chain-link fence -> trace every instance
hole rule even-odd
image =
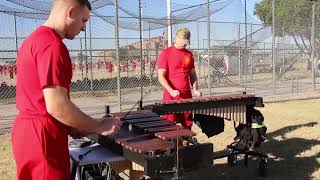
[[[98,115],[103,114],[104,105],[109,105],[119,110],[137,108],[137,101],[142,100],[144,104],[162,100],[162,88],[157,79],[157,59],[161,51],[170,44],[168,40],[168,27],[172,27],[172,35],[180,27],[188,27],[191,31],[191,43],[189,48],[193,53],[201,91],[206,95],[247,91],[246,92],[264,96],[283,95],[289,96],[297,93],[316,92],[318,79],[319,35],[319,26],[317,22],[320,11],[319,3],[306,0],[262,0],[255,5],[254,13],[261,21],[255,21],[244,10],[243,0],[227,0],[205,1],[201,4],[191,5],[171,4],[171,18],[168,18],[167,5],[165,0],[118,1],[114,0],[91,1],[93,9],[86,30],[73,40],[64,40],[70,51],[73,65],[73,77],[71,85],[71,95],[74,102],[91,115]],[[4,110],[0,114],[0,120],[10,119],[16,113],[14,109],[15,99],[16,56],[19,45],[29,34],[44,22],[50,10],[50,2],[37,3],[15,0],[8,0],[0,3],[0,80],[0,103]],[[220,21],[231,15],[235,16],[231,21]]]

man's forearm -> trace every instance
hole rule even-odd
[[[165,77],[162,76],[158,76],[158,79],[161,85],[169,92],[173,90],[171,86],[169,84]]]
[[[194,90],[198,90],[198,83],[197,76],[195,72],[195,71],[191,73],[190,78],[190,82],[193,89]]]
[[[191,82],[192,87],[194,91],[197,91],[198,89],[198,83],[197,79],[195,80],[192,81],[194,82]]]
[[[191,69],[190,74],[190,82],[192,87],[194,91],[198,91],[198,84],[197,75],[195,69],[193,69],[195,68]]]
[[[71,102],[61,88],[55,88],[57,89],[53,89],[45,90],[45,96],[46,106],[48,113],[54,117],[57,120],[66,125],[88,131],[89,132],[96,132],[99,127],[99,122],[96,120],[90,117],[84,113]]]
[[[88,132],[96,132],[99,125],[99,122],[98,122],[94,119],[84,113],[70,101],[64,103],[63,108],[59,108],[61,109],[52,114],[54,118],[66,125],[76,128],[84,130]]]

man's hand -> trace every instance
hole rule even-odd
[[[194,90],[194,92],[195,96],[199,97],[203,95],[202,94],[199,90]]]
[[[169,92],[172,97],[176,97],[180,95],[180,92],[177,90],[173,90]]]
[[[100,122],[99,125],[97,132],[97,133],[102,135],[105,136],[112,136],[118,132],[121,127],[122,123],[122,121],[117,117],[104,117],[100,119],[97,120]]]
[[[88,133],[87,131],[86,133],[86,131],[75,128],[72,128],[69,133],[70,136],[74,139],[79,139],[86,136]]]

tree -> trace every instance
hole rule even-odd
[[[130,45],[125,47],[120,47],[119,50],[119,61],[122,62],[126,62],[133,59],[138,59],[140,57],[140,53],[138,49],[137,49],[133,46]],[[116,60],[116,52],[113,52],[112,55],[113,59]]]
[[[307,52],[310,56],[311,52],[311,38],[312,16],[312,0],[275,0],[275,36],[283,36],[283,32],[287,36],[292,37],[298,47],[304,52]],[[254,15],[257,15],[262,22],[263,22],[265,26],[272,26],[272,0],[263,0],[255,5]],[[315,36],[315,57],[319,57],[320,49],[320,35],[319,33],[320,23],[317,23],[316,27]],[[320,17],[320,3],[316,3],[315,17],[317,18]]]

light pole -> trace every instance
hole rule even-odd
[[[245,16],[245,67],[246,65],[245,70],[245,93],[247,90],[247,79],[248,67],[249,63],[248,65],[248,59],[249,55],[247,49],[248,44],[247,43],[248,38],[247,35],[248,37],[247,30],[247,0],[244,0]]]
[[[272,60],[273,72],[272,76],[273,84],[273,94],[275,94],[275,59],[276,61],[275,54],[275,0],[272,0]]]
[[[210,2],[211,1],[207,0],[207,32],[208,32],[207,36],[208,40],[207,44],[208,48],[208,59],[209,75],[209,95],[213,94],[212,93],[212,80],[213,76],[212,69],[213,68],[210,60],[210,45],[211,47],[210,40],[211,39],[210,32],[211,34],[210,25]]]
[[[316,89],[315,72],[315,68],[316,64],[314,56],[315,48],[315,2],[317,2],[317,0],[311,0],[312,2],[312,20],[311,37],[311,57],[310,59],[311,63],[312,79],[312,90],[314,91]]]

